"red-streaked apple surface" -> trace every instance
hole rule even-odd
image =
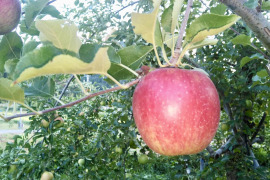
[[[194,70],[188,70],[173,68],[161,68],[153,71],[147,74],[139,83],[134,91],[133,100],[133,112],[136,125],[145,143],[154,151],[160,154],[169,156],[193,154],[199,153],[209,145],[217,130],[220,116],[220,103],[217,91],[213,83],[208,76],[201,72]]]
[[[18,24],[20,19],[21,13],[21,5],[19,0],[0,0],[0,35],[3,35],[12,31]]]

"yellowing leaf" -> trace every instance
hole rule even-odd
[[[77,37],[78,28],[72,23],[65,20],[62,20],[58,19],[56,20],[40,20],[36,21],[36,27],[40,32],[40,40],[43,41],[48,41],[52,42],[55,47],[65,50],[65,49],[73,52],[78,53],[82,43],[78,36]]]
[[[131,15],[132,25],[135,26],[134,31],[135,33],[140,35],[149,43],[155,44],[155,33],[156,27],[157,15],[159,11],[159,7],[161,0],[154,0],[154,8],[153,12],[149,14],[133,13]]]
[[[208,45],[214,45],[219,41],[216,39],[203,39],[205,40],[189,45],[191,46],[188,46],[187,50],[197,49],[198,48]]]
[[[33,78],[40,76],[46,75],[59,74],[107,74],[107,71],[110,69],[111,63],[107,52],[108,50],[107,46],[106,48],[100,48],[96,53],[92,61],[90,62],[86,62],[82,60],[75,57],[73,57],[69,55],[58,55],[49,60],[45,63],[43,61],[43,65],[39,64],[31,64],[31,62],[29,62],[30,64],[24,63],[28,61],[27,60],[26,58],[25,62],[22,61],[19,63],[17,71],[19,72],[19,76],[15,82],[17,83]],[[91,53],[92,52],[89,52],[89,57]]]
[[[184,45],[190,44],[202,41],[203,40],[208,36],[216,35],[217,34],[225,30],[235,23],[237,21],[241,18],[240,17],[236,15],[232,15],[228,16],[213,14],[204,14],[201,16],[193,21],[189,28],[187,29],[186,34]]]
[[[11,86],[13,82],[11,80],[4,78],[0,78],[0,99],[6,100],[9,101],[17,102],[21,104],[25,103],[24,102],[24,91],[17,85]]]

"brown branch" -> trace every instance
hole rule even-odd
[[[64,105],[60,106],[59,106],[45,110],[39,112],[40,114],[44,114],[50,112],[60,109],[70,107],[74,105],[78,104],[89,99],[93,98],[93,97],[101,95],[121,89],[121,87],[118,86],[105,90],[95,93],[93,93],[85,97],[80,99]],[[28,116],[37,115],[36,113],[32,112],[30,113],[22,114],[18,114],[8,117],[5,118],[6,121],[10,121],[10,120],[15,118]],[[126,84],[129,88],[130,87],[138,83],[140,79],[136,79],[138,80],[135,80]]]
[[[183,38],[185,30],[187,25],[187,21],[188,21],[191,10],[193,4],[193,0],[188,0],[188,2],[186,10],[183,21],[182,22],[179,34],[177,41],[177,44],[176,45],[174,54],[171,60],[170,59],[170,63],[174,65],[178,60],[181,52]]]

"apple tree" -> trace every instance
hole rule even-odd
[[[12,143],[7,143],[5,149],[0,149],[0,179],[154,179],[270,179],[269,165],[270,137],[269,123],[270,59],[270,26],[269,17],[270,3],[266,0],[187,0],[171,1],[153,0],[127,1],[123,0],[99,1],[76,0],[60,9],[57,0],[39,0],[0,0],[0,93],[1,105],[7,113],[14,102],[25,111],[6,115],[0,111],[0,118],[7,122],[19,117],[29,117],[30,125],[23,134],[14,136]]]

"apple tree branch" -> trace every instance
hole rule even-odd
[[[233,12],[240,16],[243,20],[255,34],[260,41],[265,47],[269,52],[270,50],[270,23],[262,13],[257,11],[256,8],[252,9],[245,6],[245,2],[247,2],[247,0],[220,0],[220,2],[224,4],[230,8]]]

